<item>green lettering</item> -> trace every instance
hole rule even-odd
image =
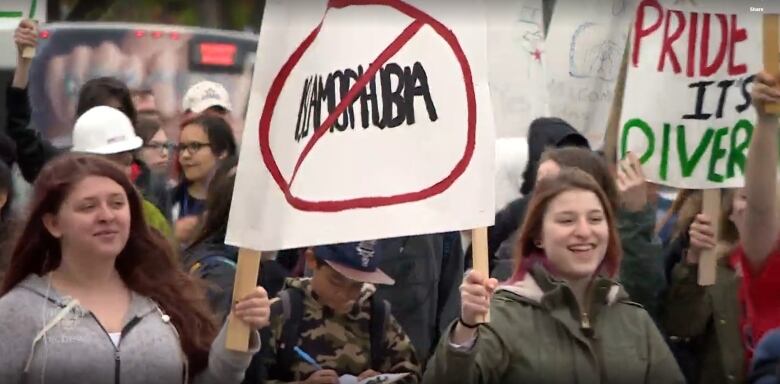
[[[683,177],[690,177],[711,141],[713,134],[713,129],[709,128],[699,143],[691,157],[689,158],[687,154],[687,148],[685,134],[685,127],[682,125],[678,125],[677,130],[677,148]]]
[[[660,168],[659,173],[662,180],[667,180],[668,176],[668,162],[670,134],[671,126],[668,122],[664,124],[663,136],[662,140],[663,140],[661,156]]]
[[[627,144],[629,133],[632,128],[639,128],[648,140],[648,145],[646,151],[640,158],[640,163],[645,163],[652,155],[654,153],[655,137],[650,126],[645,122],[638,118],[628,120],[624,125],[621,140],[621,159],[625,158],[627,151]]]
[[[744,170],[746,162],[746,156],[745,152],[749,146],[754,128],[751,122],[745,119],[741,119],[736,124],[731,133],[730,142],[730,147],[727,165],[727,177],[732,178],[736,175],[735,166],[738,166],[740,170],[740,174],[744,174]],[[738,145],[737,142],[740,131],[745,131],[745,137]]]
[[[712,151],[709,164],[708,175],[708,180],[719,183],[724,181],[724,177],[723,176],[715,172],[715,167],[717,163],[720,159],[725,157],[727,153],[725,149],[721,148],[721,141],[724,136],[728,135],[729,131],[729,127],[725,127],[718,129],[715,133],[713,141]]]

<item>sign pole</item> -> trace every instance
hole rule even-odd
[[[773,76],[780,75],[780,48],[779,37],[780,33],[779,22],[780,15],[776,14],[763,14],[763,54],[764,70]],[[780,104],[766,104],[765,107],[768,113],[780,113]]]
[[[622,112],[629,53],[630,49],[629,43],[630,37],[627,40],[618,77],[615,86],[613,94],[613,99],[606,127],[604,141],[604,156],[609,164],[617,164],[618,160],[618,153],[617,143],[620,132],[620,120]]]
[[[257,285],[258,276],[260,271],[261,252],[245,248],[240,248],[239,251],[235,277],[233,296],[233,304],[242,298],[253,291]],[[226,348],[230,350],[245,352],[249,349],[250,327],[238,319],[231,313],[228,320],[228,325],[226,339]]]
[[[29,59],[33,58],[36,54],[36,47],[24,47],[22,51],[22,58]],[[37,6],[37,0],[32,0],[30,10],[28,14],[30,19],[37,25],[39,23],[34,19]]]
[[[716,243],[717,245],[720,235],[721,197],[721,189],[707,189],[703,191],[703,213],[707,215],[711,220]],[[701,254],[698,267],[698,284],[701,286],[709,286],[715,284],[716,276],[716,272],[718,257],[717,247],[712,249],[706,250]]]
[[[487,227],[479,227],[481,228],[472,229],[471,233],[472,237],[472,256],[473,268],[487,278],[489,274],[488,247],[487,234]],[[490,323],[490,317],[489,313],[477,322],[481,323]]]

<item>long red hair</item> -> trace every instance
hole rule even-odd
[[[182,348],[189,360],[190,373],[195,374],[206,368],[211,344],[216,336],[218,329],[205,297],[203,286],[184,273],[175,262],[174,249],[163,236],[149,228],[144,217],[141,197],[124,172],[107,159],[85,154],[64,154],[48,162],[41,171],[35,182],[28,221],[23,226],[0,291],[0,296],[4,295],[31,274],[44,275],[57,268],[61,261],[60,243],[43,225],[44,214],[56,213],[75,185],[88,176],[98,176],[110,178],[121,186],[127,194],[131,218],[129,239],[115,261],[115,267],[128,288],[153,300],[169,315],[180,336]]]
[[[514,252],[515,264],[515,270],[508,282],[512,283],[522,280],[529,269],[536,263],[543,263],[549,267],[544,251],[535,244],[542,234],[544,217],[552,200],[562,193],[574,190],[592,191],[598,198],[604,211],[609,231],[609,237],[605,257],[597,273],[603,273],[610,277],[614,277],[619,269],[622,252],[614,212],[611,204],[605,193],[591,175],[577,168],[563,168],[557,177],[546,178],[539,181],[534,191],[516,243]]]

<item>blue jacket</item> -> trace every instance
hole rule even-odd
[[[757,347],[756,347],[751,367],[750,384],[776,384],[780,383],[780,328],[777,328],[763,336]]]

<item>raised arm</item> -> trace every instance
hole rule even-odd
[[[747,202],[747,208],[745,216],[745,227],[740,235],[744,250],[751,267],[755,271],[759,271],[776,244],[778,235],[777,220],[776,192],[778,156],[778,115],[766,112],[765,103],[780,103],[780,91],[777,87],[777,78],[763,72],[757,75],[752,92],[753,103],[758,116],[757,123],[753,133],[748,156],[745,174],[745,187]]]
[[[6,134],[16,143],[17,162],[24,178],[32,183],[45,163],[60,152],[35,129],[30,125],[31,113],[27,92],[27,88],[31,63],[31,59],[23,58],[21,52],[26,47],[36,45],[37,37],[37,29],[34,23],[28,20],[22,20],[14,35],[17,51],[17,65],[11,85],[6,91],[6,108],[8,112],[6,124]]]

